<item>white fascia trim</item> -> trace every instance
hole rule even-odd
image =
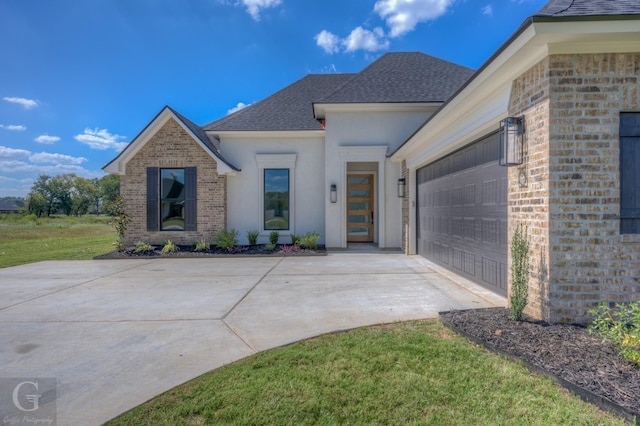
[[[411,112],[436,111],[442,104],[442,102],[416,102],[414,103],[409,102],[405,103],[339,103],[335,104],[329,103],[319,103],[313,105],[314,111],[314,116],[319,119],[325,118],[327,112],[360,112],[364,113],[379,112]]]
[[[183,124],[183,123],[169,108],[165,108],[155,120],[149,125],[130,143],[116,160],[106,166],[103,170],[108,173],[116,173],[122,175],[126,174],[126,165],[146,144],[172,117],[198,145],[216,161],[218,173],[224,175],[234,175],[238,172],[232,169],[223,161],[219,158],[195,136],[191,130]]]
[[[306,130],[304,131],[209,131],[205,132],[210,136],[215,137],[222,137],[226,139],[240,138],[244,139],[251,138],[259,139],[276,138],[282,139],[287,138],[316,138],[325,136],[325,130]]]
[[[443,156],[480,136],[477,129],[491,125],[497,128],[497,122],[508,114],[508,99],[512,81],[550,54],[583,53],[619,53],[640,51],[640,20],[610,21],[536,22],[527,28],[454,98],[446,104],[391,157],[392,161],[399,162],[405,159],[416,166],[435,159],[434,155]],[[481,114],[469,112],[479,109],[487,109],[487,104],[491,105],[490,110]],[[437,146],[428,146],[437,141]]]

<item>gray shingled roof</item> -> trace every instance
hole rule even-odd
[[[316,103],[402,103],[425,102],[444,102],[473,74],[473,70],[453,63],[418,52],[393,52],[385,54],[351,79],[335,92],[322,99],[316,99]]]
[[[598,16],[621,15],[635,15],[640,14],[640,0],[551,0],[533,17],[579,17]]]
[[[345,82],[353,76],[353,74],[311,74],[301,79],[259,102],[204,126],[204,131],[285,131],[308,130],[322,130],[321,124],[314,118],[312,104],[314,100],[320,99],[328,94],[333,92]]]

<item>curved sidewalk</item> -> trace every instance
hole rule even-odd
[[[320,257],[181,259],[73,261],[53,261],[0,269],[0,378],[56,378],[57,425],[97,425],[177,385],[225,364],[264,350],[328,332],[381,323],[435,317],[441,310],[505,306],[505,299],[439,268],[423,258],[399,254],[357,253],[343,252]]]

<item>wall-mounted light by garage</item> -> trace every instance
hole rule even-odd
[[[337,185],[335,184],[331,184],[330,189],[330,202],[332,203],[336,203],[337,201]]]
[[[406,179],[404,178],[399,178],[398,181],[397,193],[398,197],[403,198],[405,195]]]
[[[523,164],[524,150],[524,117],[508,117],[501,121],[499,129],[500,157],[499,164],[502,166],[517,166]]]

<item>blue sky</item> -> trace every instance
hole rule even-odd
[[[236,107],[257,102],[309,73],[357,72],[387,51],[419,51],[476,69],[521,25],[524,19],[538,11],[547,0],[200,0],[0,0],[0,196],[26,196],[38,175],[72,173],[89,178],[102,176],[101,167],[113,158],[167,104],[200,125],[224,116]]]

